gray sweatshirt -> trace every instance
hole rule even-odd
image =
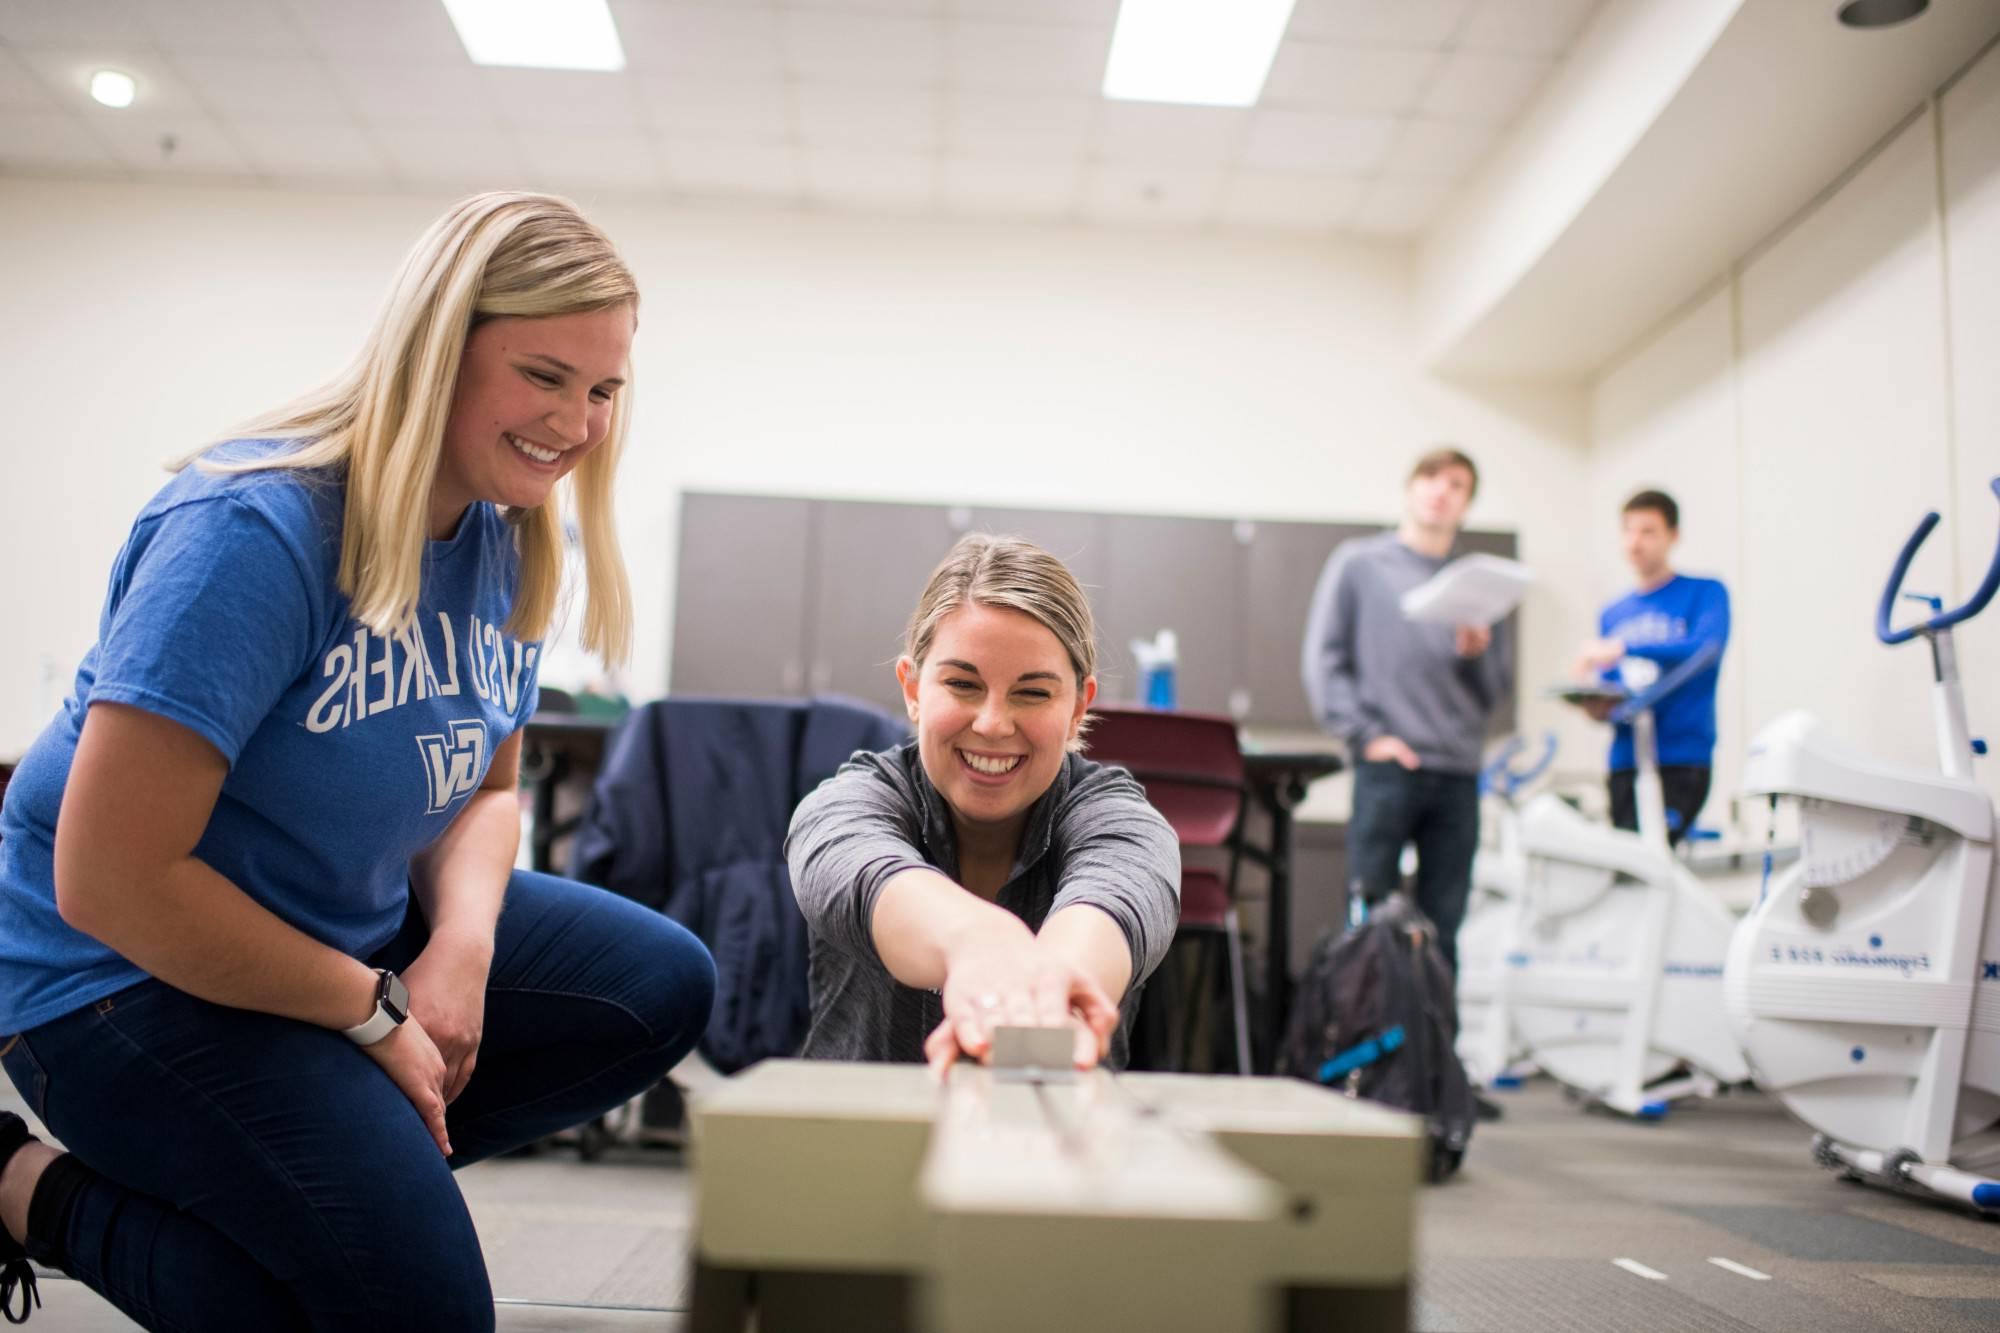
[[[1491,645],[1480,657],[1469,659],[1457,655],[1454,627],[1406,620],[1399,605],[1402,594],[1433,577],[1447,562],[1413,551],[1392,532],[1344,541],[1329,557],[1312,599],[1302,653],[1303,684],[1321,727],[1346,742],[1355,763],[1368,742],[1385,734],[1401,738],[1430,770],[1453,774],[1478,773],[1490,716],[1513,690],[1512,621],[1494,625]]]
[[[956,837],[949,809],[923,770],[914,739],[888,752],[856,754],[796,809],[785,846],[795,893],[810,932],[811,1026],[801,1053],[805,1058],[921,1062],[924,1040],[943,1018],[939,994],[902,985],[884,967],[872,941],[872,913],[884,883],[905,869],[928,868],[958,878]],[[1176,836],[1128,772],[1069,754],[1050,788],[1030,810],[1016,864],[996,901],[1038,931],[1051,912],[1080,902],[1103,910],[1122,929],[1131,951],[1132,977],[1106,1064],[1117,1070],[1128,1062],[1130,1029],[1142,983],[1163,958],[1179,920],[1180,857]]]

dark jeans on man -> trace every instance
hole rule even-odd
[[[714,988],[713,966],[702,944],[676,923],[609,892],[538,873],[514,872],[498,924],[476,1070],[446,1115],[454,1156],[443,1157],[414,1107],[371,1057],[336,1031],[268,1014],[213,1005],[152,979],[4,1041],[0,1063],[47,1128],[96,1175],[76,1194],[58,1238],[70,1272],[147,1328],[183,1330],[491,1330],[495,1311],[482,1251],[452,1171],[588,1119],[650,1087],[692,1047],[706,1026]],[[378,967],[405,968],[429,938],[414,903],[401,935],[368,962]]]
[[[1477,776],[1405,769],[1398,763],[1365,761],[1356,766],[1347,847],[1350,890],[1377,902],[1400,886],[1400,859],[1403,846],[1414,841],[1417,853],[1416,901],[1421,910],[1437,926],[1440,948],[1455,971],[1456,934],[1465,912],[1473,860],[1479,841],[1479,797]]]
[[[1664,807],[1669,816],[1669,846],[1677,845],[1691,828],[1710,791],[1712,770],[1709,766],[1663,766],[1659,768]],[[1623,770],[1610,773],[1608,782],[1612,823],[1618,828],[1636,832],[1638,828],[1636,801],[1636,771]]]

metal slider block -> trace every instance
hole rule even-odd
[[[1074,1081],[1075,1030],[1067,1026],[1000,1026],[993,1030],[990,1063],[996,1078],[1005,1081],[1032,1081],[1045,1082]]]

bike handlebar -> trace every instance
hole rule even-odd
[[[1983,581],[1967,602],[1956,608],[1935,614],[1920,624],[1896,630],[1890,628],[1890,618],[1901,589],[1901,585],[1918,550],[1939,522],[1939,514],[1933,511],[1926,514],[1899,553],[1879,604],[1876,620],[1876,633],[1882,644],[1891,645],[1903,643],[1918,635],[1943,630],[1979,614],[2000,590],[2000,546],[1996,550]],[[2000,476],[1989,484],[1996,498],[2000,500]]]
[[[1661,700],[1676,691],[1693,677],[1714,664],[1722,654],[1723,644],[1710,641],[1670,671],[1664,673],[1648,688],[1620,705],[1611,713],[1610,720],[1616,723],[1627,723],[1638,713],[1649,710]]]
[[[1558,738],[1552,731],[1543,735],[1543,751],[1537,759],[1525,769],[1517,770],[1511,767],[1512,760],[1526,749],[1527,739],[1519,734],[1509,739],[1481,771],[1480,780],[1481,790],[1499,790],[1509,797],[1521,787],[1539,777],[1552,763],[1558,747]]]

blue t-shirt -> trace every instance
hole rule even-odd
[[[191,467],[179,473],[141,512],[114,564],[96,643],[81,662],[71,697],[21,761],[0,809],[0,1034],[33,1028],[145,978],[140,968],[60,919],[54,901],[53,847],[57,815],[87,708],[101,701],[135,706],[193,729],[223,754],[230,769],[194,855],[295,928],[354,957],[366,957],[392,939],[407,912],[409,860],[438,837],[484,778],[493,753],[533,712],[540,647],[504,633],[520,573],[514,533],[490,503],[470,506],[452,537],[427,544],[419,609],[412,630],[384,638],[354,620],[337,584],[345,488],[337,475],[290,469],[218,476]],[[222,447],[227,457],[282,447],[253,441]]]
[[[1709,644],[1726,645],[1730,628],[1729,598],[1725,586],[1717,580],[1678,575],[1650,592],[1632,593],[1611,604],[1600,615],[1599,627],[1602,637],[1620,639],[1630,656],[1650,660],[1664,674]],[[1657,761],[1663,766],[1710,766],[1716,738],[1715,698],[1721,661],[1715,661],[1655,707]],[[1614,773],[1637,768],[1631,728],[1621,724],[1615,731],[1608,764]]]

